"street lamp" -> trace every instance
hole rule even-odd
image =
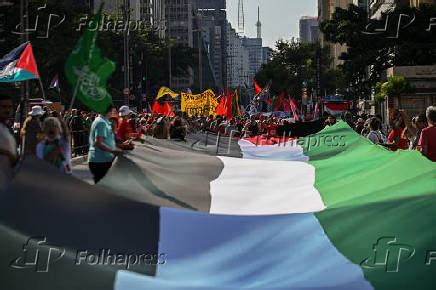
[[[197,17],[198,29],[192,30],[192,32],[197,32],[198,34],[198,68],[199,80],[199,84],[200,92],[202,92],[203,88],[203,80],[202,61],[202,47],[203,43],[202,38],[202,16],[199,12],[201,11],[199,10],[197,10],[198,14]]]
[[[123,45],[124,59],[124,96],[125,101],[124,101],[126,105],[129,105],[129,96],[130,92],[128,92],[128,91],[130,87],[130,55],[129,34],[129,30],[125,28],[124,33]],[[123,15],[125,23],[126,24],[128,25],[130,21],[130,0],[124,0],[123,9]]]

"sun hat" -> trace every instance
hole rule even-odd
[[[30,113],[29,111],[28,115],[35,116],[41,116],[46,112],[44,111],[43,111],[42,107],[38,105],[32,107]]]
[[[131,112],[132,114],[132,112],[128,106],[125,105],[123,106],[119,109],[119,115],[122,117],[128,116]]]

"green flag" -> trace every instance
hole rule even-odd
[[[101,51],[96,45],[97,32],[102,16],[102,10],[104,3],[102,3],[95,19],[91,22],[93,27],[88,26],[86,30],[76,45],[66,62],[65,71],[66,77],[68,81],[74,89],[74,97],[76,97],[85,105],[96,112],[103,113],[112,102],[112,96],[107,92],[106,87],[108,80],[115,70],[115,64],[111,61],[101,55]]]

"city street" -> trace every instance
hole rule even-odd
[[[260,289],[350,290],[359,289],[436,290],[436,0],[72,0],[0,0],[0,290],[31,290]]]

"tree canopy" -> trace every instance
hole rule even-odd
[[[32,44],[40,75],[46,89],[55,75],[59,75],[63,97],[68,99],[73,90],[67,84],[63,75],[65,62],[84,30],[83,19],[92,19],[93,12],[85,5],[87,1],[69,0],[62,1],[52,0],[29,0],[29,28],[36,23],[36,17],[39,16],[37,29],[28,33],[28,37]],[[189,64],[194,62],[191,49],[177,46],[162,39],[149,27],[142,26],[138,29],[130,32],[131,53],[133,57],[132,62],[134,73],[134,90],[141,82],[142,92],[148,94],[154,94],[161,85],[168,85],[168,46],[172,44],[173,76],[185,75]],[[118,67],[109,84],[109,90],[114,96],[121,93],[124,85],[122,68],[123,62],[123,37],[124,31],[120,29],[100,29],[97,42],[104,56],[114,61]],[[20,6],[18,2],[10,6],[2,7],[4,15],[2,20],[3,24],[1,38],[0,55],[4,55],[23,42],[20,32]],[[13,83],[0,88],[10,94],[18,95],[19,91]],[[31,97],[40,96],[38,82],[31,82]],[[46,91],[50,97],[58,99],[57,92]],[[122,21],[119,16],[110,15],[113,22]],[[50,27],[47,25],[52,14]]]
[[[383,72],[389,67],[396,66],[431,65],[436,63],[436,24],[432,18],[436,16],[436,7],[431,5],[424,5],[419,8],[411,8],[407,6],[398,6],[394,10],[384,13],[380,20],[372,19],[368,20],[367,11],[351,4],[348,9],[336,8],[332,18],[320,24],[320,28],[324,35],[326,41],[333,43],[339,43],[348,47],[347,52],[343,53],[340,58],[345,61],[341,68],[350,87],[351,93],[358,97],[368,97],[375,85],[381,78]]]
[[[321,94],[327,93],[334,94],[338,91],[344,91],[346,87],[342,73],[340,71],[330,69],[331,60],[328,48],[322,48],[317,44],[306,44],[293,40],[289,41],[280,40],[276,43],[276,47],[273,53],[272,60],[263,66],[256,76],[256,80],[262,85],[267,84],[272,79],[272,89],[273,94],[277,94],[282,91],[284,91],[297,99],[301,97],[303,88],[307,88],[308,94],[316,93],[319,86],[322,90]]]

